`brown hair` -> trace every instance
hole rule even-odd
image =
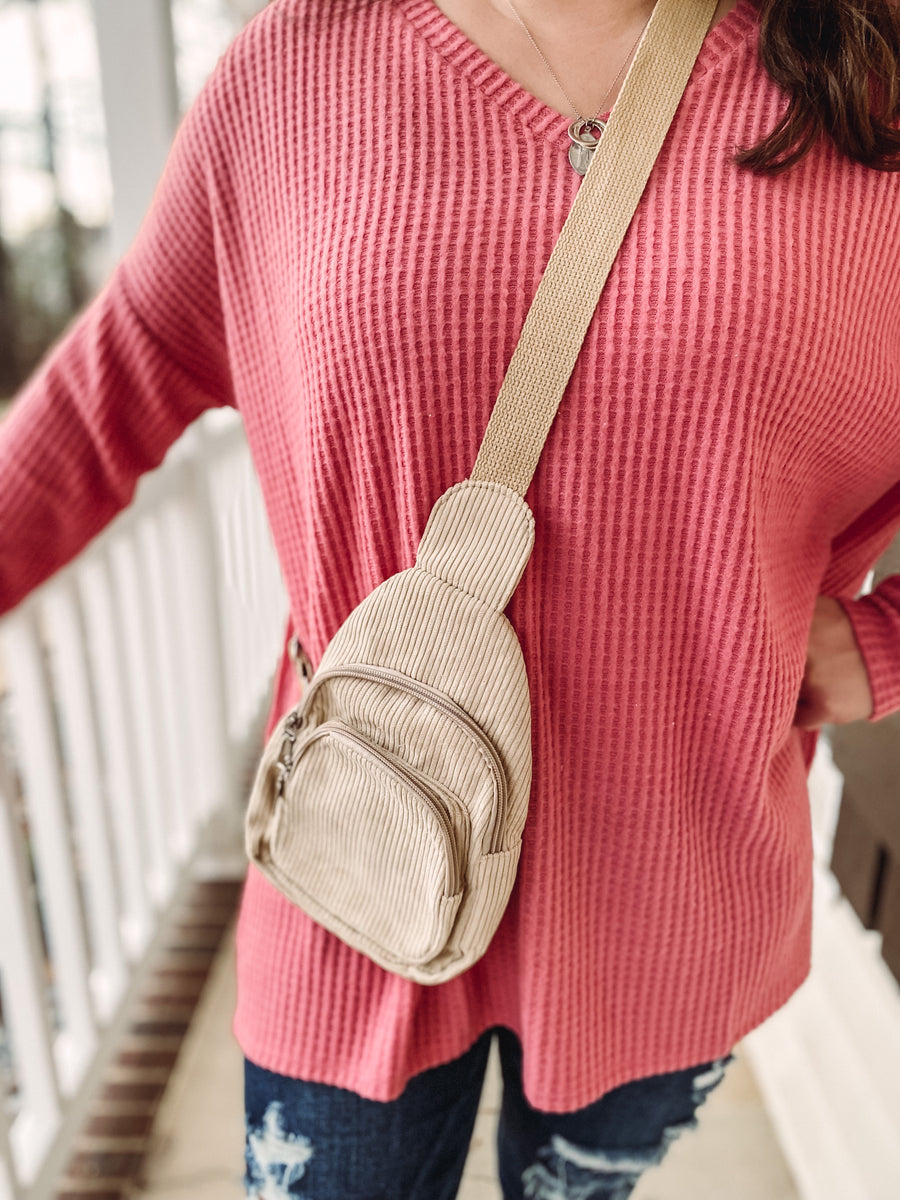
[[[787,169],[805,155],[824,134],[850,159],[882,171],[900,170],[900,6],[896,0],[755,0],[760,16],[760,58],[767,72],[789,97],[788,108],[774,129],[759,144],[739,152],[736,161],[752,169],[772,173]]]

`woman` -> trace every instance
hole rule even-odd
[[[240,918],[237,1035],[247,1057],[248,1191],[251,1196],[442,1198],[456,1195],[492,1030],[499,1032],[505,1080],[499,1161],[505,1197],[626,1197],[721,1077],[732,1045],[791,996],[809,970],[811,855],[805,779],[818,726],[900,710],[900,576],[856,600],[865,573],[900,523],[900,297],[897,9],[882,0],[723,0],[600,302],[528,497],[537,521],[536,550],[508,612],[522,643],[533,699],[534,782],[517,886],[485,958],[453,981],[426,989],[383,971],[311,922],[251,868]],[[12,607],[127,503],[137,479],[205,407],[234,403],[244,417],[291,600],[292,629],[314,662],[349,611],[384,578],[410,565],[432,502],[468,472],[531,298],[580,182],[568,158],[572,117],[592,121],[611,107],[653,3],[642,0],[275,0],[233,45],[183,125],[146,225],[107,287],[29,385],[0,432],[0,611]],[[297,696],[285,657],[272,710],[272,725]]]

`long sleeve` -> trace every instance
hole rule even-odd
[[[900,574],[887,577],[870,594],[855,600],[841,600],[842,605],[850,620],[868,672],[874,704],[871,720],[877,720],[900,710]]]
[[[211,91],[209,87],[182,123],[150,211],[133,245],[99,295],[63,337],[20,394],[0,428],[0,614],[14,607],[27,593],[76,555],[131,498],[140,475],[158,465],[179,434],[206,408],[233,402],[218,284],[214,206],[211,200],[211,152],[214,141],[211,117]]]
[[[870,720],[875,721],[900,710],[900,581],[898,552],[893,542],[900,527],[900,483],[895,482],[861,513],[833,540],[831,562],[821,582],[821,592],[839,599],[850,622],[868,673],[874,704]],[[877,560],[883,560],[877,576],[878,584],[870,594],[857,596],[864,578]]]

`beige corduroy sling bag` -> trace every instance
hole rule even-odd
[[[503,613],[532,553],[535,520],[524,498],[606,279],[671,122],[716,7],[715,0],[658,0],[609,121],[539,285],[494,408],[470,479],[455,485],[437,501],[424,530],[414,567],[386,580],[353,611],[329,644],[302,700],[277,726],[259,766],[247,818],[246,843],[250,859],[287,898],[346,942],[392,972],[425,984],[441,983],[468,968],[485,952],[504,911],[514,883],[531,784],[531,724],[529,686],[517,636]]]

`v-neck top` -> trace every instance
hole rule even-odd
[[[493,104],[509,113],[511,120],[535,134],[557,140],[564,150],[568,150],[569,140],[567,130],[574,116],[565,116],[529,92],[497,64],[476,44],[431,0],[390,0],[403,14],[417,32],[459,77],[491,99]],[[716,68],[734,50],[746,45],[757,29],[756,11],[751,0],[737,0],[737,5],[707,34],[691,76],[698,80],[706,71]]]
[[[792,725],[815,598],[824,591],[847,602],[873,680],[877,715],[900,708],[900,588],[890,579],[868,600],[853,599],[870,565],[900,523],[900,177],[852,164],[824,142],[788,173],[760,177],[735,165],[734,153],[774,128],[786,101],[759,63],[757,11],[743,0],[709,34],[596,311],[527,498],[536,516],[536,548],[507,613],[521,641],[532,697],[534,779],[516,890],[484,959],[456,979],[428,989],[385,972],[309,920],[251,868],[239,916],[236,1033],[247,1056],[264,1068],[389,1100],[413,1074],[461,1054],[487,1028],[505,1025],[522,1039],[526,1096],[540,1109],[575,1110],[627,1080],[717,1059],[791,996],[809,971],[812,857],[805,775],[815,740]],[[511,80],[428,0],[273,0],[229,49],[182,125],[150,215],[107,287],[49,357],[0,428],[0,610],[6,610],[82,546],[130,498],[136,480],[204,408],[231,403],[242,413],[289,596],[291,625],[315,664],[345,616],[383,579],[410,566],[433,502],[468,474],[533,295],[580,182],[566,160],[567,120]],[[297,694],[286,657],[277,676],[270,726]]]

